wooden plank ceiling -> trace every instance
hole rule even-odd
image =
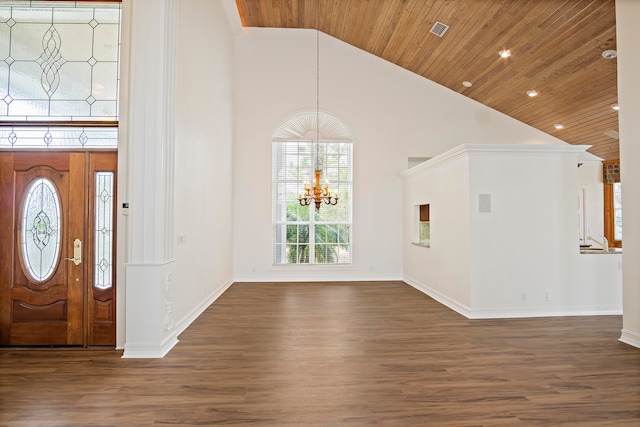
[[[618,116],[612,105],[617,103],[617,59],[604,59],[603,50],[616,50],[615,0],[235,0],[244,27],[315,28],[319,21],[319,30],[356,47],[371,53],[572,144],[593,145],[589,152],[608,160],[619,158],[618,140],[604,133],[618,132]],[[441,38],[429,32],[437,21],[450,26]],[[509,50],[512,56],[503,58],[497,53],[502,50]],[[528,90],[536,90],[538,95],[532,98],[527,95]],[[462,81],[472,82],[471,88],[464,87]],[[555,123],[564,125],[564,129],[555,129]]]

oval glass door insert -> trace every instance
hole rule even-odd
[[[22,229],[22,245],[23,257],[26,269],[33,280],[40,282],[47,280],[54,273],[60,250],[60,213],[61,209],[58,195],[54,185],[48,178],[40,177],[35,179],[30,183],[23,206]]]

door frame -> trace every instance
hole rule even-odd
[[[116,288],[117,274],[117,225],[118,149],[98,149],[76,150],[72,149],[15,151],[0,150],[0,167],[4,172],[0,172],[0,188],[8,188],[13,183],[11,197],[0,197],[0,207],[7,217],[0,225],[1,236],[11,236],[9,247],[4,249],[12,256],[0,257],[1,280],[10,282],[8,286],[13,287],[13,268],[22,268],[20,249],[16,240],[20,220],[17,216],[21,210],[20,204],[24,202],[18,198],[13,164],[37,162],[40,156],[44,165],[51,161],[56,162],[56,154],[67,155],[69,164],[83,169],[82,177],[75,182],[80,194],[68,194],[73,199],[85,199],[78,204],[83,209],[69,210],[68,215],[69,226],[73,222],[84,222],[83,231],[67,229],[63,231],[58,263],[60,268],[66,269],[67,283],[73,280],[82,282],[80,301],[80,326],[73,331],[68,331],[67,344],[53,344],[57,345],[73,345],[85,347],[97,345],[117,346],[116,336],[117,332]],[[93,329],[91,315],[95,305],[93,299],[95,232],[94,225],[95,219],[92,215],[95,209],[95,171],[104,170],[105,159],[110,159],[106,163],[111,165],[109,171],[113,171],[112,217],[111,268],[111,304],[109,316],[112,320],[110,343],[92,343]],[[73,262],[65,261],[74,252],[70,234],[73,230],[73,237],[82,239],[82,258],[84,264],[80,273],[74,270],[75,266]],[[0,292],[0,303],[3,308],[11,303],[11,290]],[[9,343],[9,330],[2,330],[0,334],[0,343]],[[0,316],[11,316],[11,313],[4,313]],[[2,324],[6,324],[7,318],[3,318]],[[10,301],[3,300],[9,295]],[[107,313],[103,308],[101,314]]]

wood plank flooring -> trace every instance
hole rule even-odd
[[[235,283],[180,336],[180,342],[163,360],[120,359],[120,351],[84,350],[0,349],[0,426],[148,426],[152,425],[321,426],[640,426],[640,350],[618,342],[622,319],[617,316],[491,320],[467,320],[402,282],[346,282],[338,283]]]

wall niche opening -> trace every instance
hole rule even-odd
[[[430,247],[430,204],[414,205],[414,236],[413,243],[420,246]]]

